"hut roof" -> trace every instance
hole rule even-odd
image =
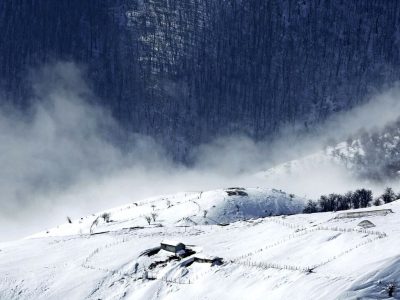
[[[353,211],[338,213],[335,218],[354,218],[370,216],[384,216],[390,213],[392,213],[394,212],[390,209],[379,209],[375,210],[361,210]]]
[[[171,240],[162,240],[161,244],[163,244],[177,247],[177,246],[181,245],[185,245],[183,243]]]
[[[360,222],[357,226],[364,228],[366,228],[375,227],[375,226],[371,221],[367,220],[364,220]]]

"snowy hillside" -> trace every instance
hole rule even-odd
[[[273,178],[278,176],[297,175],[301,173],[314,172],[319,169],[330,168],[338,168],[336,169],[344,168],[350,172],[356,173],[356,168],[359,162],[359,158],[366,154],[360,144],[360,140],[355,140],[350,143],[346,142],[340,143],[333,147],[328,147],[324,150],[322,150],[310,155],[283,163],[266,170],[258,173],[257,176],[262,176],[268,178]]]
[[[150,198],[106,211],[101,212],[78,219],[57,227],[35,235],[32,237],[95,233],[107,231],[112,231],[134,227],[153,226],[185,226],[214,224],[224,225],[235,221],[268,216],[300,213],[304,207],[305,199],[299,198],[281,191],[258,188],[243,188],[235,187],[232,188],[202,192],[189,192]]]
[[[400,299],[400,295],[394,286],[399,285],[400,271],[400,200],[378,207],[356,210],[364,213],[338,218],[338,213],[320,213],[307,215],[275,216],[233,222],[225,226],[210,224],[206,225],[200,210],[207,209],[211,219],[217,218],[219,222],[235,221],[247,215],[258,205],[263,209],[291,210],[290,202],[299,205],[300,199],[293,199],[277,192],[258,189],[246,189],[247,196],[236,195],[230,196],[223,190],[204,193],[189,193],[147,200],[133,205],[110,210],[110,222],[100,221],[93,236],[87,233],[96,215],[58,227],[31,238],[0,244],[0,299],[250,299],[286,299],[387,299],[391,288],[394,299]],[[160,242],[174,244],[168,239],[187,245],[176,254],[160,248]],[[150,225],[140,218],[140,214],[153,212],[153,203],[159,220]],[[193,213],[193,223],[186,227],[180,227],[182,216]],[[363,224],[368,224],[368,228],[359,227],[360,222],[366,220]],[[240,206],[239,212],[235,212],[235,203]],[[135,216],[134,209],[142,211]]]
[[[293,160],[280,164],[261,172],[257,173],[256,176],[260,177],[273,178],[277,176],[297,175],[302,172],[313,171],[318,168],[321,168],[325,166],[330,166],[335,165],[340,163],[336,161],[328,153],[324,151],[320,151],[316,153],[306,156],[302,158]]]
[[[287,179],[287,176],[298,176],[312,172],[322,172],[322,170],[337,171],[343,174],[343,170],[346,170],[347,175],[374,181],[391,180],[400,176],[400,120],[388,124],[380,130],[362,131],[349,138],[345,141],[334,146],[330,146],[316,153],[278,165],[257,174],[258,177],[263,177],[269,179],[283,178]]]

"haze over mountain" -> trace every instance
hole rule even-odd
[[[380,193],[387,180],[396,179],[399,163],[395,125],[389,138],[382,130],[387,125],[396,122],[400,112],[399,90],[396,82],[399,78],[398,24],[399,8],[396,2],[384,3],[367,1],[362,3],[285,1],[121,1],[7,1],[0,2],[0,89],[1,93],[0,122],[1,177],[0,222],[11,226],[0,226],[4,236],[26,235],[42,229],[44,225],[56,225],[69,214],[75,217],[128,202],[132,198],[141,198],[186,190],[201,190],[239,186],[260,186],[280,189],[303,196],[317,198],[320,194],[358,188],[367,182]],[[315,173],[271,178],[253,176],[289,161],[302,161],[302,157],[322,152],[325,146],[333,147],[345,163],[334,169],[313,162]],[[348,156],[347,146],[355,147],[363,129],[362,149],[369,149],[366,157]],[[352,139],[356,142],[341,148],[336,146]],[[367,136],[374,133],[374,142]],[[35,218],[38,213],[46,217]]]

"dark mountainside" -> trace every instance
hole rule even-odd
[[[362,102],[370,92],[392,83],[400,78],[399,1],[306,1],[174,0],[93,1],[71,0],[2,0],[0,4],[0,85],[6,99],[22,109],[29,107],[30,88],[25,79],[28,69],[59,60],[73,61],[87,67],[87,77],[101,104],[108,108],[127,130],[155,136],[178,159],[186,158],[191,147],[221,135],[243,133],[258,139],[274,136],[282,126],[293,130],[308,131],[333,113],[348,109]]]

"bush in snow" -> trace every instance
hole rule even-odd
[[[365,189],[359,189],[354,192],[349,192],[343,195],[334,193],[327,195],[322,195],[318,201],[318,203],[313,202],[309,202],[306,207],[304,213],[311,211],[315,212],[315,210],[325,212],[345,210],[352,208],[356,209],[359,208],[364,208],[370,206],[373,200],[372,191]],[[315,204],[318,204],[316,209]]]
[[[321,209],[322,212],[336,211],[338,206],[339,198],[342,196],[338,194],[330,194],[328,195],[322,195],[319,200],[319,205]]]
[[[337,205],[336,210],[346,210],[352,208],[356,208],[354,209],[367,207],[369,206],[373,199],[371,190],[361,189],[359,189],[354,192],[351,191],[346,193],[346,194],[337,198]]]
[[[380,198],[376,198],[373,203],[374,206],[380,206],[381,205],[381,201]]]
[[[392,188],[388,187],[389,188],[386,188],[384,193],[382,194],[381,199],[382,199],[384,203],[389,203],[395,201],[397,197]]]
[[[314,201],[310,200],[309,200],[303,211],[303,213],[313,213],[318,212],[319,208],[318,210],[318,203]]]
[[[353,196],[358,198],[360,203],[360,207],[364,207],[363,208],[370,206],[370,204],[373,200],[372,191],[370,190],[363,189],[360,189],[356,190]]]

